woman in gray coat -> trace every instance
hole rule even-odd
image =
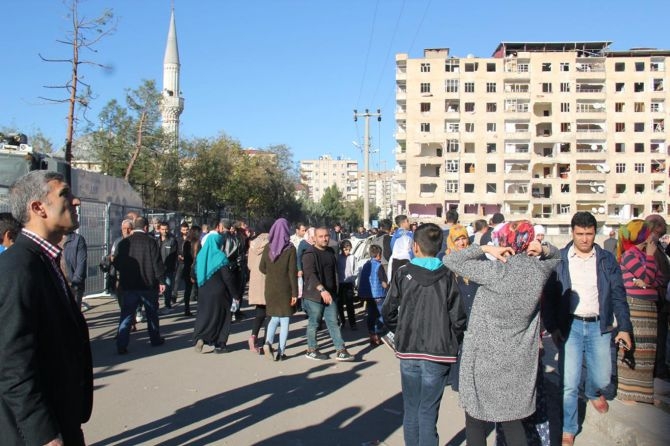
[[[468,446],[486,445],[486,422],[500,422],[508,444],[527,445],[521,420],[533,414],[536,409],[536,384],[539,350],[539,301],[545,281],[560,261],[558,250],[552,246],[543,246],[535,240],[532,223],[525,221],[507,223],[492,235],[498,246],[473,246],[444,257],[444,264],[457,274],[468,277],[480,285],[475,297],[464,340],[460,368],[460,405],[466,410],[466,436]],[[481,260],[483,254],[490,254],[501,261]]]

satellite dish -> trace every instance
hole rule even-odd
[[[598,194],[599,193],[604,193],[605,189],[604,186],[601,185],[597,187]]]
[[[595,193],[596,191],[597,193],[598,189],[595,185],[591,185],[590,188],[591,191]]]
[[[591,210],[593,214],[598,213],[598,208],[596,207],[592,207]]]
[[[596,167],[597,171],[601,173],[609,173],[610,171],[610,169],[608,165],[606,164],[597,164]]]
[[[590,147],[591,150],[594,151],[598,150],[598,145],[596,144],[591,144]]]
[[[601,207],[598,208],[598,213],[600,214],[604,214],[605,212],[605,208],[601,206]]]

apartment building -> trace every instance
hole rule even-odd
[[[643,48],[611,52],[609,41],[597,42],[501,42],[489,58],[451,56],[448,49],[426,49],[422,58],[410,59],[407,54],[396,54],[396,152],[395,213],[406,213],[415,217],[442,219],[446,209],[457,208],[464,223],[502,211],[509,219],[528,218],[548,226],[554,234],[567,234],[571,216],[578,211],[591,211],[600,223],[613,226],[654,213],[669,217],[668,134],[665,128],[670,86],[667,68],[670,51]]]
[[[329,155],[322,155],[317,160],[300,160],[300,173],[301,183],[308,187],[308,197],[312,200],[317,202],[320,201],[325,190],[335,184],[343,196],[346,201],[354,201],[359,196],[358,177],[358,161],[347,159],[340,157],[333,158]]]

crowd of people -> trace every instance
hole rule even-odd
[[[438,412],[446,386],[457,392],[465,415],[467,445],[485,445],[488,432],[495,424],[498,445],[549,445],[550,438],[543,378],[542,348],[549,339],[557,346],[562,390],[562,446],[573,445],[579,429],[577,412],[580,392],[597,413],[605,414],[613,397],[625,404],[654,403],[654,377],[669,379],[666,361],[670,267],[666,220],[658,213],[623,224],[600,247],[595,241],[599,223],[589,212],[578,212],[571,218],[571,241],[562,249],[548,243],[546,229],[527,220],[507,221],[501,213],[463,227],[455,210],[449,210],[444,225],[413,223],[404,215],[380,221],[377,229],[359,228],[347,238],[341,225],[312,227],[281,218],[249,228],[244,222],[224,219],[199,226],[181,222],[174,236],[168,223],[148,220],[137,212],[128,213],[106,259],[111,288],[119,302],[120,315],[116,339],[117,354],[127,355],[132,331],[145,319],[152,347],[166,343],[160,332],[160,314],[171,311],[183,289],[184,317],[193,316],[191,302],[197,301],[193,331],[194,350],[201,354],[207,345],[216,353],[227,353],[232,322],[242,318],[243,296],[255,308],[248,343],[249,351],[273,361],[286,361],[291,319],[299,312],[307,319],[304,356],[311,360],[327,360],[330,356],[318,348],[317,331],[327,329],[337,361],[352,361],[341,330],[358,331],[356,303],[363,303],[370,347],[387,344],[398,358],[403,401],[403,434],[407,445],[439,445]],[[0,382],[2,394],[0,425],[11,444],[84,445],[81,426],[90,416],[92,404],[92,364],[86,323],[80,311],[85,281],[85,241],[76,233],[78,200],[58,173],[37,171],[20,178],[10,190],[11,214],[0,214],[0,271],[11,280],[0,281]],[[354,255],[353,248],[364,242],[365,255]]]

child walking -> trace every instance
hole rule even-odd
[[[442,247],[443,237],[441,229],[434,223],[420,225],[414,234],[413,247],[414,259],[394,272],[387,295],[382,307],[383,322],[395,335],[396,355],[400,360],[401,383],[404,409],[403,426],[405,445],[439,445],[439,436],[436,427],[441,400],[451,365],[456,361],[466,324],[466,315],[455,278],[436,256]]]
[[[341,327],[345,325],[345,307],[350,328],[356,331],[356,325],[354,303],[354,288],[356,276],[355,273],[355,257],[351,255],[352,245],[349,240],[343,240],[340,244],[340,252],[337,259],[338,265],[338,297],[337,302],[339,322]]]

